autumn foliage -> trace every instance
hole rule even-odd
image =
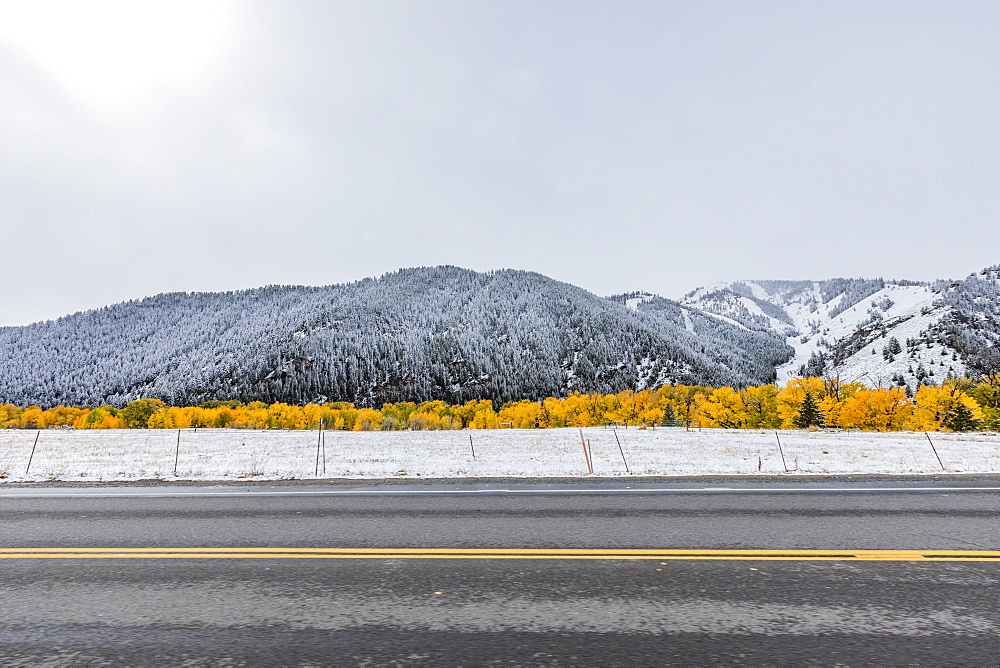
[[[155,399],[140,399],[120,408],[110,406],[41,408],[0,405],[0,428],[42,429],[53,428],[98,429],[148,428],[153,429],[205,428],[264,429],[324,429],[358,431],[585,427],[612,424],[646,427],[697,424],[703,428],[756,429],[791,429],[818,422],[826,427],[883,431],[904,430],[964,430],[1000,427],[1000,378],[991,377],[977,383],[964,379],[947,381],[941,386],[921,386],[912,398],[901,388],[869,388],[861,384],[817,378],[792,379],[785,387],[766,385],[743,388],[670,385],[636,392],[628,391],[615,394],[572,394],[566,397],[510,402],[496,408],[489,400],[474,400],[457,406],[438,402],[384,404],[381,408],[359,407],[349,403],[310,404],[211,402],[192,407],[174,407]]]

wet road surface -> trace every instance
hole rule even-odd
[[[695,488],[675,485],[614,486],[517,486],[508,491],[472,486],[358,488],[356,495],[342,487],[206,488],[54,489],[0,489],[0,664],[68,664],[275,665],[647,665],[708,663],[995,664],[1000,658],[1000,561],[988,553],[1000,549],[1000,493],[995,489],[950,488],[942,483],[869,486],[859,484]],[[770,557],[724,554],[718,550],[766,550]],[[350,548],[364,554],[321,556],[329,548]],[[881,552],[859,560],[862,550],[893,550],[900,562]],[[932,550],[952,552],[947,561],[926,560]],[[667,550],[633,559],[623,550]],[[819,550],[790,558],[784,550]],[[989,561],[958,561],[971,553]],[[258,548],[283,549],[266,556]]]

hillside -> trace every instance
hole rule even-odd
[[[840,278],[821,281],[745,280],[699,288],[677,302],[644,291],[605,298],[535,273],[509,270],[482,273],[451,267],[407,269],[353,283],[320,287],[276,286],[225,293],[176,293],[136,300],[28,326],[0,328],[0,403],[51,405],[120,404],[147,396],[177,405],[229,399],[272,402],[348,401],[361,405],[439,399],[454,403],[483,398],[499,402],[579,392],[611,393],[668,383],[745,386],[805,375],[825,375],[875,386],[899,385],[911,388],[955,376],[1000,373],[1000,267],[987,268],[960,281],[923,282]]]
[[[789,359],[793,352],[778,335],[713,318],[663,298],[650,298],[637,308],[534,273],[510,270],[482,273],[451,267],[407,269],[354,283],[321,287],[275,286],[227,293],[174,293],[127,302],[23,327],[0,327],[0,402],[27,405],[123,404],[139,397],[160,398],[172,404],[196,404],[209,399],[274,402],[349,401],[362,405],[440,399],[454,403],[481,398],[497,401],[564,395],[570,391],[615,392],[670,382],[743,385],[773,381],[775,366]]]
[[[960,281],[928,283],[874,279],[834,279],[823,281],[740,281],[697,289],[684,297],[681,303],[751,329],[779,334],[795,349],[795,356],[777,368],[779,382],[800,375],[829,375],[874,386],[897,385],[915,387],[922,382],[938,382],[946,378],[970,374],[995,373],[1000,367],[994,347],[1000,339],[1000,267],[991,267]]]

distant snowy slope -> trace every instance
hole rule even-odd
[[[639,312],[669,326],[675,330],[679,341],[712,359],[724,361],[725,365],[742,377],[751,378],[773,378],[775,368],[784,363],[794,354],[794,349],[788,345],[781,336],[772,332],[749,329],[738,322],[718,317],[658,296],[651,296],[636,306]]]
[[[938,382],[949,377],[1000,373],[1000,355],[997,351],[1000,344],[1000,267],[990,267],[959,281],[942,281],[927,287],[927,293],[911,296],[910,302],[902,301],[879,313],[877,301],[870,318],[859,325],[853,334],[843,339],[833,348],[832,369],[845,369],[874,383],[888,379],[890,384],[913,386],[922,382]]]
[[[914,388],[922,382],[933,382],[983,369],[992,364],[1000,370],[1000,356],[990,354],[1000,337],[1000,295],[997,266],[960,281],[931,283],[839,278],[822,281],[737,281],[696,289],[682,299],[683,304],[737,321],[750,328],[781,334],[795,350],[794,356],[776,369],[779,382],[801,375],[830,375],[875,386],[898,385]]]

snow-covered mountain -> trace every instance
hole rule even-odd
[[[607,393],[639,389],[668,382],[744,385],[771,382],[775,367],[793,354],[780,336],[720,321],[663,298],[605,299],[580,288],[533,273],[510,270],[481,273],[453,267],[404,269],[375,279],[323,287],[278,286],[226,293],[174,293],[128,302],[28,326],[0,328],[0,404],[120,404],[145,396],[185,405],[220,399],[275,402],[350,401],[364,406],[401,401],[492,399],[497,402],[562,395],[572,391]]]
[[[348,284],[321,287],[277,286],[225,293],[176,293],[136,300],[25,327],[0,327],[0,402],[21,405],[121,404],[147,396],[178,404],[196,404],[206,400],[277,401],[350,401],[362,406],[401,401],[492,399],[497,402],[581,392],[617,392],[669,383],[742,386],[786,380],[797,375],[827,375],[877,386],[938,382],[950,376],[1000,374],[1000,269],[997,265],[959,281],[928,283],[874,279],[834,279],[822,281],[739,281],[697,289],[678,302],[644,292],[602,298],[583,289],[531,272],[505,270],[481,273],[453,267],[406,269]]]
[[[997,364],[994,346],[1000,338],[1000,267],[990,267],[961,281],[928,283],[874,279],[833,279],[822,281],[743,280],[696,289],[684,296],[681,303],[750,329],[779,333],[795,350],[795,356],[777,367],[778,382],[802,375],[825,375],[875,386],[896,385],[914,387],[923,382],[937,382],[948,377],[987,372]]]

